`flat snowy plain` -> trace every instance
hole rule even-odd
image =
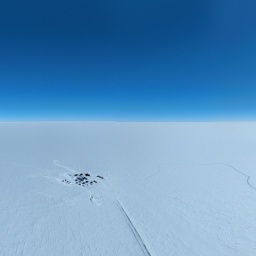
[[[256,256],[256,123],[121,123],[107,122],[39,123],[0,123],[0,256],[7,256],[144,256],[218,256]],[[83,182],[76,181],[79,174],[90,174]]]

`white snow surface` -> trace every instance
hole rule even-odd
[[[256,256],[256,123],[126,123],[104,122],[39,122],[37,123],[0,123],[0,256],[7,256],[136,256],[169,256],[173,255],[184,256]],[[75,184],[75,174],[90,173],[89,179],[98,183]]]

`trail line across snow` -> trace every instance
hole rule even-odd
[[[122,213],[126,219],[133,234],[140,246],[145,256],[151,256],[151,254],[145,244],[142,238],[134,225],[132,221],[120,203],[117,199],[116,199],[118,207],[119,207]]]
[[[58,160],[54,160],[53,163],[58,166],[70,171],[74,173],[77,171],[73,166],[68,166],[60,161]]]
[[[251,176],[250,176],[239,170],[233,166],[229,164],[225,163],[213,163],[209,164],[195,164],[198,165],[224,165],[229,167],[235,171],[236,172],[245,177],[246,177],[246,181],[248,186],[253,189],[256,190],[256,186],[255,188],[250,182]]]
[[[249,186],[253,189],[256,190],[256,186],[255,188],[250,182],[251,176],[248,175],[242,172],[231,165],[230,164],[222,163],[214,163],[215,165],[222,164],[220,165],[225,165],[231,168],[238,173],[246,177],[247,178],[246,181],[248,185]]]
[[[224,165],[229,167],[235,171],[236,172],[245,177],[246,177],[246,182],[248,186],[254,190],[256,190],[256,187],[251,184],[250,182],[251,176],[246,174],[243,172],[239,170],[233,166],[229,164],[225,163],[206,163],[202,164],[184,164],[187,165],[192,165],[196,166],[197,165],[202,166],[206,165],[205,166],[209,165],[207,166],[216,165]],[[156,175],[161,171],[158,171],[154,173],[147,177],[145,178],[147,179],[151,178],[151,177]],[[173,164],[159,164],[158,163],[157,168],[160,169],[160,166],[169,166]]]

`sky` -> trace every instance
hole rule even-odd
[[[256,0],[146,0],[95,0],[91,1],[83,0],[23,0],[1,1],[0,14],[0,121],[62,120],[133,121],[191,121],[256,120]]]

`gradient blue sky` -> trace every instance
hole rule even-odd
[[[256,120],[256,0],[147,0],[90,0],[75,0],[71,1],[61,0],[10,0],[1,2],[0,11],[0,120],[123,120],[159,121],[226,120]]]

